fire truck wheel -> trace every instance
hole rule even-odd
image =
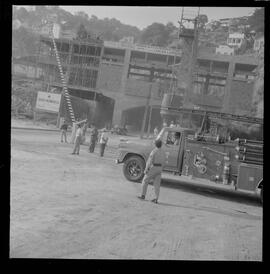
[[[141,181],[144,175],[145,162],[144,161],[141,157],[137,156],[131,156],[125,160],[123,167],[123,172],[126,179],[130,181],[137,182]]]

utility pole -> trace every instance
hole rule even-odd
[[[149,117],[148,121],[147,134],[147,139],[149,137],[151,129],[151,124],[152,114],[153,108],[150,104]]]
[[[151,67],[150,72],[149,81],[150,85],[149,86],[149,90],[148,97],[147,97],[145,109],[143,119],[141,131],[140,137],[141,139],[143,138],[146,122],[147,114],[149,107],[150,102],[151,100],[152,88],[152,84],[154,76],[154,67]]]

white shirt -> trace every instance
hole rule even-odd
[[[82,129],[80,128],[79,127],[76,131],[76,137],[78,137],[82,135]]]
[[[102,132],[100,139],[100,143],[102,144],[106,144],[108,140],[108,133],[106,132]]]

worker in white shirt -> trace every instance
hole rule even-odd
[[[165,151],[161,148],[162,146],[162,142],[159,138],[158,140],[155,140],[155,144],[156,148],[154,148],[150,154],[145,167],[144,174],[145,174],[142,183],[142,190],[141,195],[137,197],[143,200],[144,200],[146,195],[147,189],[147,187],[150,181],[153,181],[154,190],[155,194],[155,198],[151,200],[152,202],[157,203],[158,203],[159,194],[160,190],[161,175],[166,159]]]
[[[81,124],[78,124],[77,127],[78,127],[76,131],[75,138],[75,142],[73,152],[70,154],[75,154],[79,155],[80,147],[81,139],[82,135],[82,131]]]
[[[108,137],[108,133],[106,129],[103,129],[101,134],[99,142],[100,144],[100,156],[103,157],[105,149],[106,146],[109,138]]]

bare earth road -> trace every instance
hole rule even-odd
[[[179,177],[164,174],[163,178],[159,204],[150,203],[152,186],[149,187],[146,201],[141,201],[135,197],[140,193],[140,184],[126,181],[122,174],[122,166],[114,163],[116,150],[110,147],[105,152],[105,158],[98,157],[98,150],[93,154],[88,154],[86,146],[81,146],[80,156],[71,155],[72,145],[59,142],[59,132],[12,129],[11,136],[11,188],[10,242],[10,258],[70,258],[93,259],[141,259],[176,260],[227,260],[262,261],[262,207],[254,196],[220,190],[178,181]]]

